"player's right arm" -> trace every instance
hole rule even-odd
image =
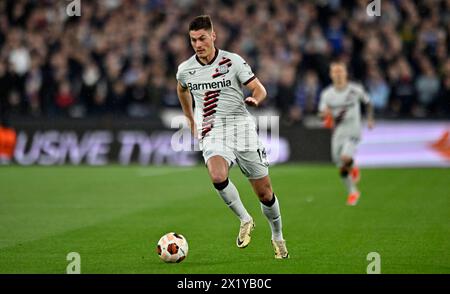
[[[334,127],[334,121],[332,115],[332,113],[326,102],[326,101],[324,93],[323,91],[320,97],[319,107],[318,111],[319,110],[318,114],[321,119],[322,117],[323,122],[323,126],[326,128],[330,128],[330,129]]]
[[[323,90],[320,95],[319,103],[318,108],[318,114],[320,118],[324,118],[332,113],[328,106],[326,102],[325,94],[325,90]]]
[[[191,94],[188,87],[183,87],[178,81],[177,86],[177,93],[181,106],[182,106],[182,110],[188,121],[191,131],[195,138],[198,138],[197,133],[192,104],[192,99]]]
[[[331,111],[328,106],[325,105],[321,110],[320,109],[318,114],[320,116],[318,117],[325,118],[329,116],[331,116]]]

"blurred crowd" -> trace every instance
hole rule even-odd
[[[217,35],[216,47],[240,54],[245,58],[268,90],[268,98],[262,107],[278,109],[285,121],[300,122],[305,116],[316,113],[320,91],[329,84],[328,67],[330,60],[338,58],[348,61],[351,79],[364,84],[380,117],[420,117],[433,118],[450,116],[450,59],[449,50],[450,16],[450,0],[426,0],[420,1],[398,0],[381,0],[381,16],[370,16],[366,13],[367,1],[320,0],[312,1],[278,0],[273,1],[259,0],[238,1],[226,0],[100,0],[96,1],[80,0],[81,16],[68,16],[66,8],[72,0],[1,0],[0,6],[0,107],[3,113],[40,117],[83,117],[109,115],[156,119],[163,108],[179,107],[175,75],[178,64],[193,54],[187,34],[188,24],[193,17],[200,14],[211,15]]]

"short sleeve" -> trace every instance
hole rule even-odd
[[[361,85],[358,86],[359,97],[360,101],[364,103],[364,104],[368,104],[370,102],[370,98],[368,94],[365,90],[363,86]]]
[[[322,92],[320,96],[319,106],[318,108],[319,112],[324,112],[326,110],[327,106],[325,91],[322,91]]]
[[[243,58],[238,55],[234,55],[236,56],[236,62],[235,60],[237,71],[237,76],[239,81],[244,85],[246,85],[256,78],[250,66]]]
[[[187,88],[187,85],[185,79],[185,75],[181,73],[183,72],[182,71],[179,66],[178,69],[178,70],[176,74],[176,78],[177,80],[183,88]]]

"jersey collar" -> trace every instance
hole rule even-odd
[[[196,54],[195,57],[198,63],[200,63],[202,66],[209,65],[213,64],[215,60],[216,60],[219,53],[219,50],[216,46],[215,49],[215,54],[212,60],[207,64],[206,64],[202,62],[201,61]]]

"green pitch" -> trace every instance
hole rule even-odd
[[[346,194],[335,169],[330,166],[289,165],[272,167],[270,171],[274,187],[280,201],[285,235],[291,260],[274,260],[270,240],[269,226],[249,185],[236,167],[231,171],[231,178],[240,191],[242,200],[257,223],[250,246],[245,249],[238,249],[235,244],[239,223],[215,192],[204,167],[185,168],[163,167],[119,167],[0,167],[0,273],[65,273],[68,262],[65,258],[69,252],[78,252],[81,257],[81,273],[365,273],[369,262],[366,258],[370,252],[378,252],[381,257],[381,273],[450,273],[450,171],[446,169],[376,169],[362,170],[361,199],[357,207],[345,207]],[[182,233],[188,239],[190,251],[187,259],[180,264],[163,264],[156,253],[155,246],[161,235],[171,231]]]

